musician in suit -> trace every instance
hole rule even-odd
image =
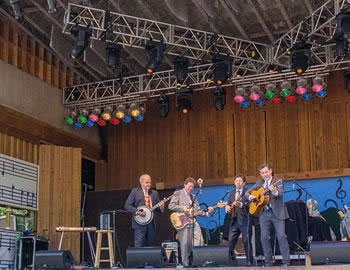
[[[285,233],[285,219],[289,218],[283,199],[283,193],[284,191],[282,179],[276,179],[273,175],[272,165],[268,164],[262,164],[257,168],[262,179],[257,181],[251,188],[247,190],[245,197],[250,200],[254,200],[255,196],[250,195],[251,192],[262,187],[269,191],[269,203],[264,207],[263,211],[259,217],[259,221],[261,230],[261,242],[265,259],[265,266],[273,266],[272,258],[273,254],[270,240],[271,238],[271,234],[270,230],[273,226],[277,238],[282,256],[283,266],[289,266],[290,262],[289,247],[286,234]]]
[[[231,217],[229,233],[228,239],[229,241],[229,247],[230,255],[235,256],[234,249],[241,233],[242,235],[246,257],[247,266],[253,265],[253,258],[252,254],[251,243],[249,240],[249,212],[248,199],[244,195],[247,190],[245,186],[246,182],[245,176],[241,174],[237,174],[234,179],[235,190],[230,193],[226,208],[226,213],[231,213]]]
[[[208,214],[203,211],[199,211],[200,210],[199,204],[197,198],[191,193],[196,183],[192,177],[185,178],[183,189],[174,192],[174,194],[168,206],[169,210],[182,213],[186,213],[190,217],[193,213],[193,211],[198,211],[200,215],[204,216]],[[199,225],[197,221],[192,225],[189,224],[182,229],[178,231],[178,236],[180,244],[182,262],[183,266],[188,267],[190,264],[190,258],[192,248],[192,244],[195,246],[200,246],[204,244],[202,233]],[[208,207],[208,213],[212,212],[214,208]]]
[[[159,202],[159,196],[157,191],[151,188],[151,178],[149,174],[144,174],[140,176],[140,187],[134,188],[129,195],[125,203],[124,208],[134,216],[139,215],[143,216],[145,214],[141,211],[137,211],[137,207],[145,205],[150,208]],[[155,242],[155,217],[149,224],[145,225],[141,225],[135,222],[134,218],[132,218],[132,227],[134,231],[134,246],[137,247],[150,246],[154,246]],[[159,208],[162,213],[164,210],[164,204],[161,204],[160,208]]]

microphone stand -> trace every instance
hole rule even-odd
[[[312,199],[312,195],[296,181],[294,179],[293,184],[294,184],[299,187],[299,189],[303,191],[305,194],[305,210],[306,228],[306,249],[310,250],[309,249],[309,239],[308,218],[308,212],[307,205],[308,195],[310,199],[311,197]]]
[[[219,220],[218,224],[219,230],[219,244],[221,244],[223,239],[223,232],[221,230],[221,220],[220,207],[218,210],[219,215],[218,213],[218,216]],[[235,190],[230,190],[232,191],[226,191],[224,195],[220,200],[220,201],[224,201],[224,200],[228,194],[232,192],[233,191]]]
[[[194,234],[195,222],[192,223],[194,224],[191,224],[192,228],[191,226],[190,236],[192,237],[188,237],[188,245],[190,250],[189,255],[189,266],[192,262],[193,253],[194,239]],[[196,193],[193,198],[191,205],[190,205],[192,210],[191,217],[193,221],[194,221],[195,215],[195,208],[194,210],[195,203],[197,199],[197,197],[201,189],[202,188],[198,189]]]
[[[82,232],[82,247],[81,254],[80,263],[83,263],[85,260],[84,252],[85,246],[85,230],[84,232],[85,226],[85,213],[84,215],[85,209],[86,196],[87,190],[87,184],[84,183],[83,186],[84,187],[83,194],[83,201],[82,205],[81,212],[80,222],[83,229]]]

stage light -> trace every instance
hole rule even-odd
[[[121,45],[113,43],[108,43],[106,47],[106,61],[107,65],[113,68],[116,68],[120,63],[121,47],[122,49]]]
[[[231,57],[218,54],[215,54],[212,60],[214,68],[213,69],[213,74],[214,82],[219,86],[223,84],[226,80],[232,76],[232,63],[233,61]]]
[[[177,56],[174,61],[174,68],[175,76],[177,80],[176,87],[179,88],[181,87],[187,77],[188,71],[189,62],[188,58]]]
[[[268,83],[270,84],[267,84],[266,89],[265,96],[267,99],[271,99],[275,97],[276,95],[275,93],[276,85],[272,83]]]
[[[214,105],[217,111],[218,110],[223,110],[226,103],[226,95],[225,90],[221,87],[218,86],[213,93],[213,97]]]
[[[165,95],[160,95],[158,99],[158,105],[159,113],[160,117],[164,118],[168,115],[169,111],[169,100],[167,96]]]
[[[102,111],[98,108],[94,108],[90,114],[89,116],[89,120],[91,120],[93,122],[97,122],[99,120],[99,116],[101,112]]]
[[[118,119],[122,119],[125,115],[126,108],[125,105],[121,104],[122,105],[118,105],[115,113],[114,114]]]
[[[280,96],[285,97],[286,97],[290,96],[292,92],[291,91],[291,82],[286,80],[281,83],[281,87]]]
[[[82,123],[80,124],[85,124],[87,121],[88,120],[87,117],[89,113],[88,112],[86,109],[82,109],[80,112],[79,116],[78,117],[78,122]]]
[[[245,100],[246,93],[244,88],[240,86],[236,88],[235,92],[236,96],[235,94],[234,100],[235,102],[240,104],[241,103]]]
[[[72,111],[68,114],[70,115],[65,118],[65,122],[70,125],[73,125],[77,116],[77,115],[76,111]]]
[[[186,114],[191,110],[192,110],[192,106],[193,90],[190,88],[182,88],[182,89],[177,91],[176,94],[176,108],[183,113]]]
[[[302,95],[306,93],[307,91],[307,89],[306,88],[301,86],[301,87],[296,88],[295,93],[299,94],[297,95]]]
[[[10,4],[12,8],[14,15],[15,19],[19,21],[23,19],[23,14],[20,2],[22,1],[19,0],[10,0]]]
[[[313,80],[312,92],[313,90],[316,94],[317,93],[321,91],[324,90],[324,82],[322,78],[318,76],[316,76]]]
[[[278,104],[282,101],[281,100],[279,97],[275,97],[271,99],[272,103],[274,104]]]
[[[251,105],[250,104],[247,100],[244,100],[244,101],[240,103],[240,106],[243,108],[247,108]]]
[[[262,99],[258,99],[260,100],[255,101],[255,104],[260,107],[264,106],[265,105],[265,101]]]
[[[112,106],[106,106],[106,107],[103,112],[102,111],[101,117],[103,120],[108,121],[112,118],[111,114],[113,109]]]
[[[297,87],[295,91],[298,95],[302,95],[306,93],[307,91],[307,80],[305,78],[301,78],[297,80]]]
[[[56,12],[56,0],[47,0],[48,9],[48,13],[50,14]]]
[[[82,124],[79,122],[75,122],[74,125],[74,127],[79,129],[83,128],[83,124]]]
[[[130,123],[131,121],[131,117],[129,115],[125,115],[122,120],[126,123]]]
[[[139,114],[135,119],[136,121],[140,122],[144,120],[144,118],[143,114]]]
[[[137,104],[136,103],[132,103],[129,108],[129,111],[132,117],[136,118],[141,113],[139,108]]]
[[[260,87],[257,85],[253,85],[250,90],[249,99],[253,101],[256,101],[260,99],[261,95]]]
[[[322,90],[318,92],[317,91],[316,96],[317,96],[321,98],[323,98],[327,96],[327,91],[326,90]]]
[[[286,99],[287,101],[287,102],[291,103],[295,102],[296,98],[294,95],[289,95],[289,97],[288,95]]]
[[[304,73],[308,68],[311,64],[311,45],[305,43],[307,42],[303,41],[302,41],[295,44],[294,45],[291,50],[290,61],[290,63],[292,71],[296,72],[297,75],[300,75]]]
[[[308,92],[307,92],[302,95],[302,99],[306,101],[310,100],[312,97],[312,95]]]
[[[156,70],[160,65],[162,61],[166,47],[166,46],[167,45],[162,42],[158,42],[150,40],[146,43],[145,47],[146,53],[148,60],[146,68],[146,71],[149,75],[156,71]]]
[[[76,38],[75,44],[72,50],[71,51],[70,56],[72,59],[76,59],[80,58],[80,57],[89,44],[89,39],[92,34],[92,30],[90,28],[81,26],[79,25],[74,25],[71,31],[72,35]]]
[[[102,119],[99,119],[97,122],[98,125],[101,126],[106,126],[106,121]]]
[[[110,121],[111,124],[114,125],[114,126],[119,124],[121,122],[116,118],[112,118]]]
[[[337,56],[344,56],[347,54],[348,48],[348,44],[350,44],[350,7],[349,5],[340,10],[336,17],[336,28],[334,34],[334,35],[331,40],[336,42],[336,52]]]
[[[88,127],[93,127],[94,126],[94,122],[90,120],[87,120],[86,125]]]

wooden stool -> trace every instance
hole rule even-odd
[[[101,262],[108,262],[110,263],[110,267],[112,268],[115,261],[114,257],[113,238],[113,231],[111,230],[98,230],[96,231],[97,235],[96,256],[95,259],[94,267],[99,267]],[[109,252],[109,258],[107,259],[102,260],[100,259],[101,255],[101,251],[103,251],[104,250],[108,250]],[[108,246],[104,247],[100,246],[102,245],[102,239],[104,234],[107,234],[108,238]]]

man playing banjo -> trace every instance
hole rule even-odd
[[[146,211],[139,209],[145,206],[150,209],[157,204],[158,204],[160,211],[163,212],[164,210],[164,202],[159,203],[159,199],[158,192],[151,188],[151,178],[149,174],[144,174],[140,176],[140,187],[134,188],[129,195],[125,203],[124,208],[133,215],[132,223],[132,227],[134,231],[134,246],[137,247],[150,246],[154,246],[155,242],[155,221],[152,214],[151,219],[144,223],[138,222],[137,223],[138,217],[148,217]]]

